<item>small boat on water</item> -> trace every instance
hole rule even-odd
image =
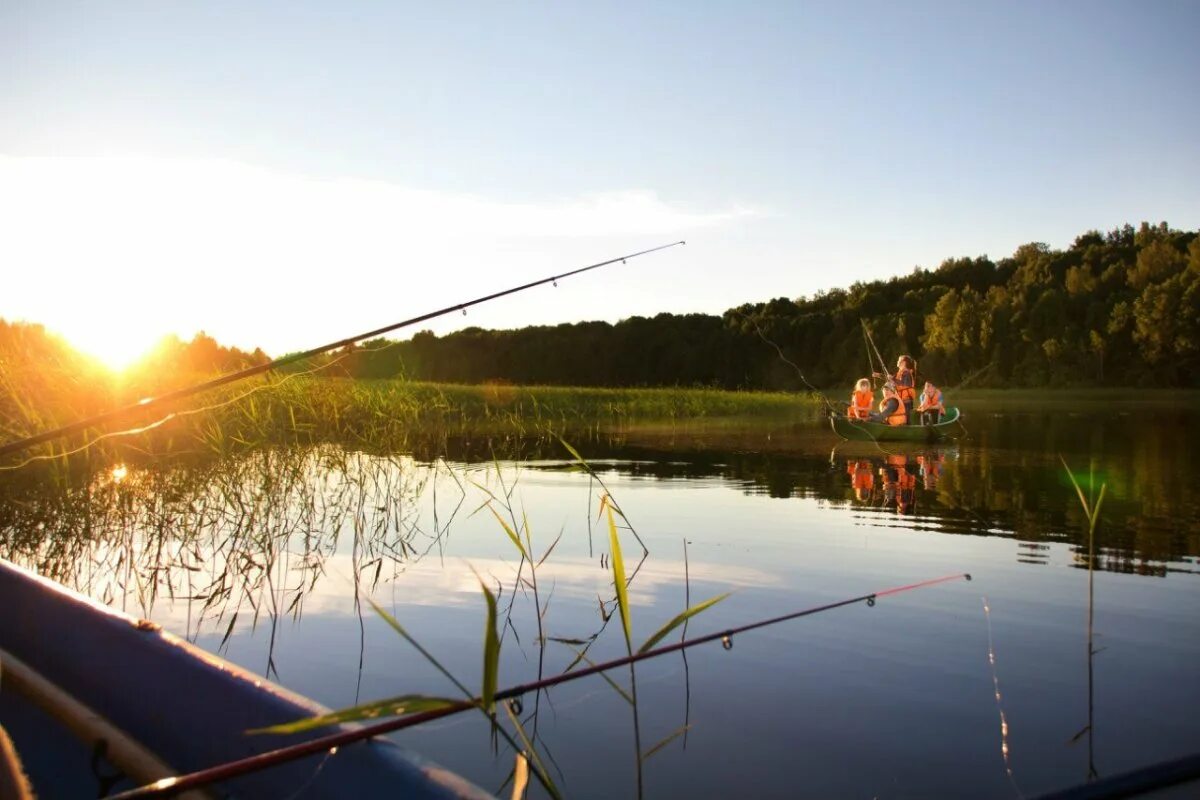
[[[961,415],[958,407],[948,407],[945,414],[939,423],[931,425],[912,424],[895,426],[884,423],[849,418],[845,415],[831,415],[829,419],[833,432],[845,439],[855,441],[876,441],[929,443],[955,438],[961,430],[960,421]]]
[[[247,730],[325,713],[326,709],[168,633],[152,622],[131,618],[0,559],[0,727],[8,732],[35,792],[42,797],[97,797],[144,783],[233,761],[336,731],[340,725],[303,735],[246,735]],[[385,739],[373,739],[244,775],[216,785],[216,795],[261,798],[476,798],[493,797],[456,775]]]

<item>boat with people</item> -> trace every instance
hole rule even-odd
[[[946,412],[939,422],[932,424],[912,424],[896,425],[832,413],[829,418],[833,432],[845,439],[855,441],[901,442],[932,443],[955,438],[961,431],[960,423],[961,413],[957,407],[947,407]]]
[[[960,409],[945,406],[943,391],[929,381],[925,381],[923,389],[918,396],[916,362],[910,355],[898,356],[895,374],[889,373],[868,329],[863,321],[864,338],[868,345],[868,357],[873,356],[871,377],[858,379],[844,414],[831,403],[827,403],[832,431],[846,440],[933,443],[953,438],[962,430]],[[881,381],[881,398],[876,408],[873,380]],[[877,363],[881,371],[874,371]]]
[[[0,559],[0,608],[20,611],[0,614],[0,730],[6,730],[32,791],[27,796],[15,789],[12,797],[97,797],[295,744],[304,736],[265,733],[247,736],[247,731],[328,712],[325,708],[172,635],[151,622],[131,617]],[[219,782],[220,796],[275,798],[409,797],[441,800],[494,797],[463,778],[386,739],[337,748]],[[0,788],[16,772],[9,748],[0,749]],[[322,736],[353,725],[333,725],[312,732]],[[192,791],[184,797],[210,797]]]

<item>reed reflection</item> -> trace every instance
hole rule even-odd
[[[368,456],[334,447],[259,450],[239,457],[115,465],[82,476],[62,475],[53,483],[36,474],[5,482],[0,497],[0,556],[124,611],[166,623],[193,641],[204,633],[220,632],[222,648],[240,625],[270,624],[270,642],[264,673],[273,676],[276,626],[284,616],[299,619],[329,573],[344,571],[358,590],[367,591],[435,548],[449,532],[449,522],[435,515],[432,529],[422,524],[418,509],[422,496],[439,482],[439,465],[419,467],[407,456]]]

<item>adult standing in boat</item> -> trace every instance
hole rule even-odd
[[[896,391],[886,385],[883,390],[884,399],[879,403],[879,413],[872,413],[870,419],[875,422],[885,422],[889,425],[896,426],[908,424],[908,411]]]
[[[897,371],[893,378],[896,393],[904,404],[907,412],[911,414],[916,401],[915,378],[915,362],[909,355],[901,355],[897,362]]]
[[[926,381],[920,400],[920,404],[917,410],[921,413],[921,421],[922,425],[938,424],[945,411],[942,392],[930,382]]]

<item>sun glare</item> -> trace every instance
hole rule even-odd
[[[151,347],[143,333],[127,331],[110,325],[101,324],[86,333],[67,334],[68,340],[80,351],[96,359],[114,372],[121,372],[125,370],[150,351]]]

